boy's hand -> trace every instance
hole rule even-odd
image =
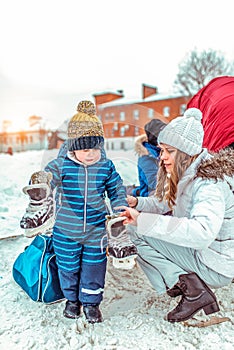
[[[135,207],[137,205],[138,201],[136,197],[129,195],[128,195],[126,199],[129,206],[131,207]]]

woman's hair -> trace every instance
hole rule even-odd
[[[157,175],[157,184],[156,188],[155,195],[159,200],[160,202],[164,200],[168,203],[169,208],[172,209],[175,204],[177,191],[177,186],[179,181],[182,177],[184,173],[197,156],[191,156],[179,150],[176,150],[174,167],[172,173],[169,175],[166,171],[162,160],[160,160],[159,165],[159,169]]]

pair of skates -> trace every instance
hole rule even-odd
[[[51,234],[55,219],[55,205],[52,192],[50,186],[50,182],[52,178],[52,174],[44,171],[40,171],[34,173],[31,177],[29,185],[23,188],[23,192],[29,196],[29,201],[30,201],[25,213],[20,222],[20,227],[25,230],[25,236],[31,238],[39,234]],[[107,254],[111,260],[115,268],[128,269],[132,269],[135,264],[137,253],[136,248],[131,241],[124,225],[123,224],[125,217],[122,217],[116,214],[106,216],[106,223],[108,242]]]

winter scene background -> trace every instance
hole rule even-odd
[[[132,270],[124,270],[114,269],[110,261],[108,264],[104,297],[101,307],[104,319],[103,323],[91,325],[86,322],[83,316],[76,320],[65,319],[62,314],[65,302],[48,305],[32,301],[27,295],[14,281],[12,275],[12,266],[16,258],[32,240],[23,236],[23,232],[18,225],[28,203],[28,198],[22,193],[22,187],[26,185],[32,173],[43,168],[46,163],[57,155],[57,150],[45,151],[32,151],[16,153],[12,156],[5,154],[0,154],[0,173],[1,177],[0,216],[0,301],[1,324],[0,331],[0,348],[4,350],[54,349],[73,350],[83,349],[108,350],[165,350],[169,349],[188,350],[198,349],[202,350],[217,349],[229,350],[234,349],[234,282],[229,286],[215,291],[221,309],[215,316],[226,317],[226,322],[202,328],[202,322],[208,319],[202,313],[196,314],[195,324],[191,323],[189,327],[181,323],[172,324],[164,320],[164,316],[175,306],[176,301],[166,295],[158,297],[137,264]],[[137,176],[136,157],[133,151],[108,151],[106,155],[113,160],[126,185],[138,183]]]

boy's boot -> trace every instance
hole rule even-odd
[[[50,182],[52,178],[52,174],[44,171],[34,172],[31,177],[29,185],[23,188],[23,192],[29,196],[30,201],[25,213],[20,222],[20,227],[25,230],[25,236],[30,238],[40,233],[44,233],[53,227],[54,223],[54,201],[50,186]]]
[[[106,221],[108,240],[108,254],[112,259],[114,267],[119,268],[125,269],[129,269],[133,268],[136,262],[137,250],[135,246],[131,241],[125,225],[123,225],[123,221],[127,218],[126,217],[122,217],[116,214],[106,216],[107,222]]]
[[[91,323],[99,323],[103,321],[102,315],[98,304],[86,304],[84,305],[83,306],[83,311],[88,322]]]
[[[64,311],[63,310],[63,315],[67,318],[69,318],[74,319],[79,317],[81,313],[81,305],[80,301],[76,301],[74,302],[67,300]]]
[[[178,322],[185,321],[191,318],[195,314],[202,309],[203,309],[206,315],[219,311],[219,307],[215,295],[210,288],[206,285],[204,281],[200,279],[196,273],[191,273],[187,274],[179,275],[179,285],[182,292],[182,297],[178,305],[172,311],[168,313],[167,318],[168,322]]]

